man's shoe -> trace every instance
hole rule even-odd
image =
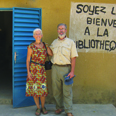
[[[56,111],[55,109],[55,114],[60,114],[65,110],[61,109],[57,109]]]
[[[71,113],[67,113],[67,116],[73,116],[73,114]]]

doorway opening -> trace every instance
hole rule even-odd
[[[3,105],[4,104],[6,104],[2,102],[5,102],[8,104],[9,101],[11,104],[12,98],[12,11],[0,11],[0,55],[1,53],[0,62],[0,72],[1,76],[0,81],[0,103],[1,101]]]

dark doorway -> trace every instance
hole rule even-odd
[[[4,101],[8,103],[9,99],[10,100],[12,100],[12,11],[0,11],[0,55],[1,53],[0,58],[0,98],[1,100],[4,99],[3,101]],[[8,99],[8,100],[7,102],[7,99]]]

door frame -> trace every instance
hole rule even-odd
[[[0,11],[13,11],[13,8],[0,8]],[[12,72],[13,74],[13,69]],[[13,85],[12,88],[13,90]],[[13,95],[12,98],[13,100]],[[13,93],[12,92],[12,94],[13,94]]]
[[[11,11],[12,13],[14,13],[14,8],[23,8],[23,7],[13,7],[13,8],[0,8],[0,11],[3,11],[4,12],[4,11]],[[12,69],[12,89],[13,91],[12,91],[12,95],[13,95],[14,92],[14,83],[13,82],[14,82],[14,78],[13,77],[14,77],[14,68]],[[12,67],[14,67],[14,50],[12,46]],[[35,9],[40,9],[40,14],[43,14],[41,12],[42,9],[41,8],[35,8]],[[12,32],[12,44],[15,45],[13,44],[13,35],[14,33]],[[41,24],[42,25],[42,19],[40,24],[40,28],[42,28]],[[26,8],[26,9],[33,9],[33,8]],[[14,97],[12,96],[12,99],[14,99]],[[34,101],[32,101],[34,104],[35,105]],[[41,19],[42,15],[41,16],[40,19]],[[14,109],[16,106],[15,107],[13,106]],[[12,29],[13,31],[14,29]],[[13,26],[13,24],[12,25]],[[39,100],[40,101],[40,99]],[[23,107],[21,106],[21,107]],[[12,19],[13,20],[13,19]],[[12,27],[13,28],[13,27]]]

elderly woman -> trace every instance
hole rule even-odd
[[[46,48],[47,48],[48,55],[52,56],[52,52],[51,50],[45,42],[46,47],[44,46],[43,42],[41,42],[42,36],[43,38],[42,30],[38,28],[33,31],[33,37],[35,38],[35,42],[31,43],[28,47],[27,58],[26,62],[27,68],[27,73],[28,73],[26,85],[26,96],[33,96],[35,103],[37,107],[36,113],[34,113],[38,116],[42,113],[41,112],[44,114],[47,114],[48,113],[44,105],[45,103],[45,97],[46,97],[48,93],[47,84],[46,75],[45,66],[44,66],[47,54],[46,52]],[[42,107],[40,110],[39,100],[39,96],[41,101],[41,107]]]

